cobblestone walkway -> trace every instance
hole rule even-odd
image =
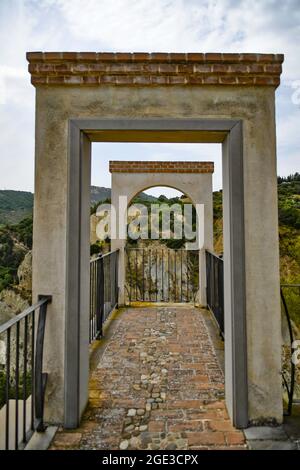
[[[132,308],[124,311],[119,318],[119,322],[111,338],[107,343],[103,354],[90,378],[90,400],[80,428],[74,431],[68,432],[61,430],[57,433],[51,448],[56,449],[201,449],[245,448],[243,433],[234,429],[230,423],[224,403],[224,387],[223,378],[201,310],[187,306],[183,307]]]

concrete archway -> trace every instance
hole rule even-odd
[[[201,238],[201,249],[199,253],[199,292],[197,301],[201,306],[206,306],[206,284],[205,249],[213,250],[213,212],[212,189],[212,176],[214,169],[214,164],[209,162],[134,162],[110,161],[110,170],[112,177],[112,204],[116,211],[117,229],[117,238],[111,240],[113,250],[120,249],[119,278],[119,304],[124,304],[125,268],[125,258],[124,251],[127,240],[119,236],[125,230],[119,225],[126,222],[126,207],[120,203],[120,198],[126,198],[129,204],[135,195],[150,187],[159,186],[170,186],[189,196],[195,207],[200,206],[204,209],[198,215],[199,221],[198,228],[204,228]]]

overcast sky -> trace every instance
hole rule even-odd
[[[1,137],[0,160],[0,189],[16,189],[33,191],[34,155],[34,89],[30,84],[30,77],[27,71],[26,51],[103,51],[192,52],[244,52],[285,53],[281,86],[276,90],[278,175],[286,175],[300,170],[300,0],[221,0],[217,1],[181,0],[0,0],[0,121]],[[221,185],[220,149],[217,145],[167,144],[93,144],[93,161],[92,184],[110,186],[110,176],[108,172],[108,159],[116,159],[214,160],[216,164],[215,189]]]

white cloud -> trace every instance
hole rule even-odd
[[[286,52],[285,78],[298,78],[299,74],[298,48],[300,35],[300,5],[298,0],[287,0],[283,2],[276,0],[244,0],[240,1],[228,0],[219,1],[211,0],[204,1],[188,0],[116,0],[86,0],[83,9],[81,0],[48,0],[59,9],[73,37],[85,42],[97,43],[106,49],[124,51],[199,51],[234,52],[238,51],[251,52]]]
[[[27,92],[26,79],[28,79],[28,73],[24,67],[13,67],[5,65],[0,65],[0,105],[7,104],[5,103],[11,102],[26,105],[30,104],[28,101],[29,95]]]
[[[300,0],[222,0],[151,0],[30,0],[0,0],[0,41],[3,46],[0,51],[0,117],[2,137],[0,187],[32,188],[33,176],[34,118],[34,89],[30,84],[25,55],[27,50],[76,50],[150,51],[250,52],[281,52],[285,54],[283,70],[283,84],[277,92],[278,169],[282,175],[299,169],[300,135],[299,131],[300,109],[292,103],[291,96],[293,91],[290,85],[292,81],[300,79],[299,47],[300,41]],[[162,150],[157,148],[150,156],[149,151],[145,153],[145,158],[198,158],[200,154],[191,147],[179,151],[177,146],[166,147]],[[130,157],[123,146],[124,159]],[[207,151],[203,148],[200,153],[203,157]],[[207,154],[210,159],[214,157],[212,153]]]

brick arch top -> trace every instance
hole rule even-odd
[[[144,187],[136,192],[131,194],[129,199],[128,200],[128,207],[130,206],[134,198],[138,196],[141,193],[150,189],[155,188],[159,188],[159,187],[163,188],[167,188],[171,189],[176,190],[181,193],[188,198],[191,202],[194,207],[195,205],[195,204],[191,196],[185,191],[184,193],[184,191],[173,184],[166,184],[168,183],[161,184],[157,182],[150,185],[151,186],[148,185]]]
[[[111,189],[111,200],[116,216],[116,237],[111,239],[112,250],[118,249],[120,259],[119,278],[120,298],[123,303],[125,293],[124,289],[125,281],[125,264],[124,251],[127,238],[124,232],[127,222],[127,208],[134,197],[142,191],[155,186],[167,186],[179,190],[189,198],[196,208],[198,223],[198,247],[204,248],[201,251],[203,257],[204,249],[213,250],[213,205],[212,176],[214,168],[214,162],[158,161],[109,161],[109,167],[112,174]],[[205,306],[205,275],[204,262],[200,266],[199,302]]]
[[[36,86],[42,85],[85,86],[113,85],[130,86],[218,85],[253,86],[271,86],[276,87],[280,84],[281,65],[285,56],[281,54],[227,53],[117,53],[77,52],[28,52],[27,57],[32,84]]]
[[[176,161],[109,161],[109,171],[112,173],[214,173],[214,163],[212,162],[182,161],[184,162]]]
[[[112,174],[112,201],[116,204],[115,196],[123,195],[127,197],[129,203],[140,192],[155,186],[164,186],[176,189],[189,197],[193,204],[206,204],[210,209],[212,196],[212,175],[214,171],[214,162],[170,161],[109,161],[109,170]]]

